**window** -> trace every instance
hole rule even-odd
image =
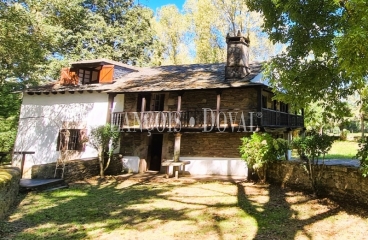
[[[99,81],[99,70],[87,69],[79,69],[78,73],[79,81],[80,83],[85,84],[98,83]]]
[[[87,141],[87,133],[86,129],[61,129],[58,136],[57,143],[57,151],[76,150],[80,151],[84,151],[85,149],[85,144]]]
[[[276,100],[273,100],[273,110],[279,110],[277,109],[278,105],[278,104]]]
[[[137,112],[141,112],[142,104],[142,98],[145,98],[146,102],[145,109],[145,111],[150,111],[150,103],[151,95],[149,94],[138,94],[137,103]]]
[[[262,95],[262,108],[267,108],[267,103],[268,99],[267,101],[267,96]]]
[[[153,94],[152,97],[151,111],[163,111],[164,109],[164,100],[165,94]]]
[[[288,104],[287,104],[280,102],[280,110],[281,112],[285,112],[288,113]]]

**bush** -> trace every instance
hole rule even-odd
[[[250,138],[248,137],[242,137],[242,145],[239,147],[242,160],[245,160],[249,168],[253,169],[257,174],[259,178],[262,182],[266,182],[266,174],[267,164],[272,161],[279,159],[287,153],[288,145],[286,140],[280,139],[275,139],[267,133],[253,133]]]
[[[310,132],[308,136],[294,139],[292,143],[293,147],[297,149],[298,154],[301,160],[305,162],[306,166],[305,166],[314,191],[317,195],[319,192],[319,185],[321,180],[324,163],[319,167],[318,162],[321,158],[323,162],[326,155],[331,148],[333,141],[334,143],[334,138],[325,134],[318,134],[314,132]],[[321,171],[319,171],[319,174],[316,174],[315,169],[317,168],[321,168]]]
[[[343,129],[343,131],[341,131],[340,136],[340,140],[342,141],[346,141],[347,140],[347,136],[349,132],[350,134],[350,131],[346,129]]]
[[[357,153],[355,157],[356,158],[360,160],[360,169],[362,173],[363,176],[366,177],[368,176],[368,137],[364,137],[359,140],[359,145],[358,143],[359,148]]]
[[[98,153],[99,164],[100,168],[100,177],[104,179],[104,173],[108,167],[112,157],[114,149],[118,146],[118,142],[120,135],[118,128],[107,123],[107,124],[96,127],[91,130],[89,137],[89,141],[92,147],[96,149]],[[106,163],[105,160],[105,156],[108,158]]]

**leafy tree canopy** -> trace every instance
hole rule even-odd
[[[163,6],[157,13],[155,25],[156,24],[157,39],[161,43],[156,51],[157,57],[162,59],[162,64],[200,63],[207,63],[224,62],[226,58],[226,45],[225,38],[228,33],[234,34],[237,30],[241,30],[243,34],[249,36],[251,44],[250,53],[251,60],[265,60],[276,51],[275,47],[269,40],[267,34],[263,33],[261,27],[263,22],[262,15],[254,11],[250,11],[243,0],[187,0],[184,5],[184,9],[180,11],[173,5]],[[154,61],[155,64],[160,61]]]
[[[16,122],[20,107],[20,96],[14,92],[21,90],[26,86],[37,84],[41,82],[58,79],[62,67],[67,66],[69,62],[103,57],[134,65],[146,65],[150,60],[153,42],[153,33],[151,29],[151,20],[153,16],[153,12],[147,8],[135,4],[130,0],[109,0],[105,1],[73,0],[5,0],[0,2],[0,98],[0,120],[2,127],[0,125],[0,139],[8,142],[7,148],[12,145],[15,134]]]
[[[299,108],[303,107],[312,101],[323,100],[328,104],[332,104],[352,93],[353,89],[359,89],[364,83],[364,78],[367,74],[368,68],[368,50],[366,46],[368,23],[366,19],[368,11],[368,6],[365,1],[357,0],[337,0],[333,1],[319,0],[304,1],[290,0],[247,0],[250,9],[262,12],[265,18],[263,28],[269,35],[272,41],[287,44],[287,48],[284,54],[275,57],[268,66],[268,76],[276,89],[280,100],[295,103]]]

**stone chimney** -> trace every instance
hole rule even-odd
[[[228,79],[235,79],[233,78],[241,79],[245,77],[250,74],[249,61],[249,44],[250,42],[248,37],[242,36],[239,30],[236,36],[231,36],[228,34],[226,38],[227,46],[227,60],[225,70],[225,78]]]

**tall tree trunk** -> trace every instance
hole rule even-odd
[[[101,149],[98,151],[98,155],[100,170],[100,177],[103,178],[104,178],[104,162],[103,149]]]

